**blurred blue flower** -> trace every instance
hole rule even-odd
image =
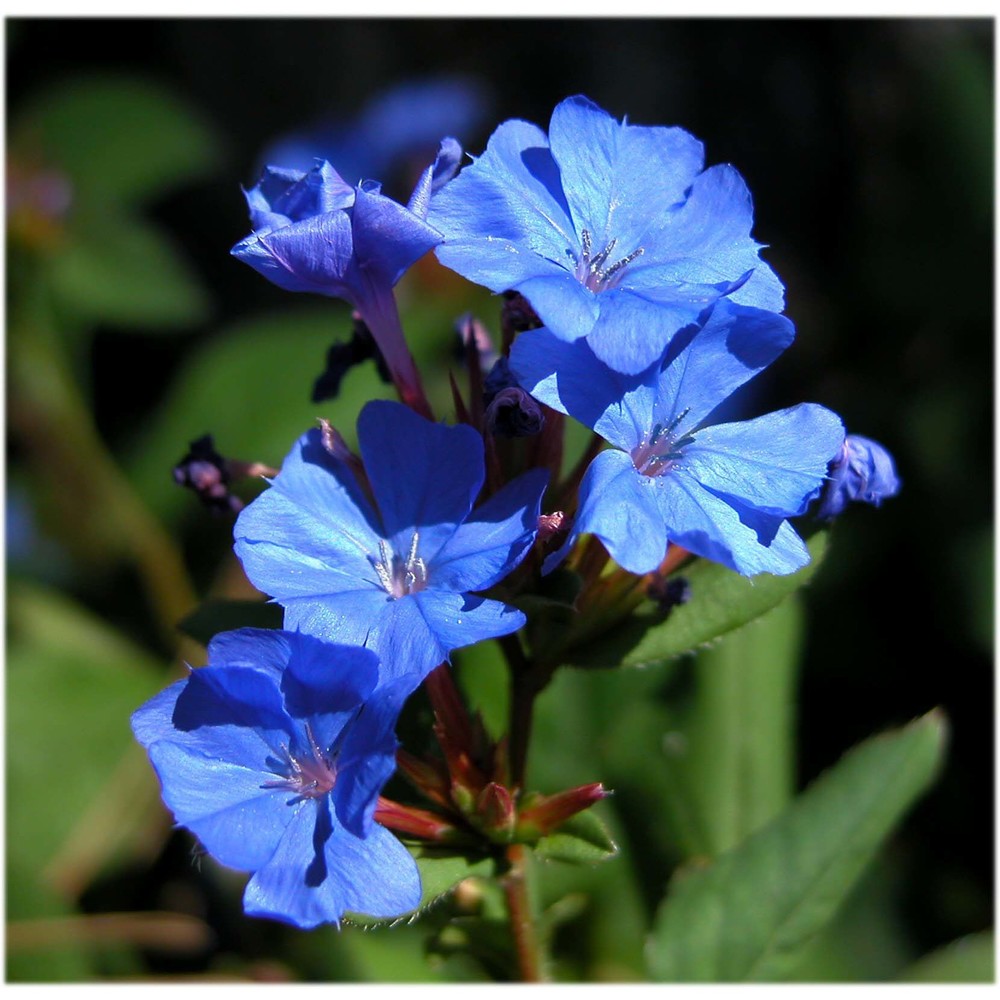
[[[493,133],[486,150],[435,198],[427,220],[445,236],[436,253],[441,263],[496,292],[514,289],[524,296],[553,335],[568,342],[586,337],[595,355],[617,371],[636,375],[661,356],[671,337],[724,295],[741,304],[779,312],[784,308],[783,287],[771,269],[759,259],[760,245],[751,238],[752,204],[746,185],[734,168],[724,164],[703,170],[703,145],[681,128],[643,127],[620,123],[582,95],[562,101],[553,112],[548,136],[536,126],[516,119],[503,124]]]
[[[215,636],[208,648],[209,663],[155,697],[132,715],[133,732],[147,752],[160,780],[163,798],[179,824],[189,829],[220,864],[254,873],[244,892],[244,908],[248,914],[275,918],[304,928],[339,922],[346,911],[393,918],[416,907],[421,897],[420,879],[414,860],[398,840],[373,819],[379,792],[395,769],[395,722],[408,690],[405,684],[378,684],[378,659],[367,650],[335,646],[301,634],[269,630],[244,629]]]
[[[336,165],[340,174],[355,184],[366,178],[387,178],[411,159],[424,162],[436,149],[441,136],[450,135],[467,141],[483,121],[492,102],[486,83],[474,77],[460,74],[444,74],[405,80],[376,95],[353,120],[328,119],[280,138],[268,146],[262,158],[262,164],[278,164],[301,171],[309,171],[318,157]]]
[[[245,192],[254,232],[234,246],[231,253],[285,290],[311,292],[345,299],[359,312],[374,337],[403,399],[416,405],[423,397],[419,377],[405,342],[392,290],[404,272],[442,238],[425,220],[432,193],[455,174],[462,151],[454,139],[443,140],[435,163],[424,171],[406,207],[381,194],[379,183],[367,180],[356,187],[349,186],[328,162],[322,160],[306,173],[279,167],[267,167],[255,188]]]
[[[379,655],[383,678],[409,677],[413,688],[454,649],[515,631],[526,622],[523,613],[503,603],[473,595],[498,583],[521,561],[534,540],[547,473],[536,469],[512,481],[474,511],[472,507],[484,482],[484,448],[481,436],[467,424],[450,427],[430,422],[398,403],[376,400],[365,405],[357,421],[360,450],[374,506],[367,498],[347,459],[325,450],[319,430],[308,432],[293,448],[271,486],[242,512],[235,526],[235,549],[252,583],[285,607],[285,626],[340,643],[365,646]]]
[[[848,435],[839,453],[830,465],[829,479],[816,512],[817,518],[828,520],[838,516],[851,501],[863,502],[878,507],[882,500],[896,495],[901,486],[891,454],[880,443],[859,435]]]
[[[795,329],[785,317],[722,301],[703,325],[691,327],[674,338],[664,360],[638,375],[622,375],[602,364],[585,341],[566,343],[544,328],[519,337],[512,348],[511,367],[523,386],[539,400],[581,421],[615,446],[597,455],[581,482],[576,517],[564,545],[545,561],[546,572],[559,563],[582,533],[596,534],[620,566],[639,575],[656,569],[664,558],[668,541],[745,574],[792,572],[809,562],[808,549],[785,518],[803,513],[825,482],[829,461],[842,445],[844,433],[840,418],[816,404],[802,404],[751,420],[708,426],[706,420],[729,395],[769,364],[793,341]]]

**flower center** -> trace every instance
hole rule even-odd
[[[304,799],[321,798],[333,789],[336,779],[336,768],[334,759],[319,746],[310,726],[306,722],[305,729],[308,745],[303,752],[293,753],[286,744],[282,746],[285,759],[281,761],[272,760],[276,774],[281,774],[278,780],[266,782],[259,787],[267,789],[279,789],[293,792],[294,796],[289,805]]]
[[[421,591],[426,587],[428,573],[426,565],[417,554],[419,533],[415,531],[405,560],[391,551],[387,542],[380,539],[379,546],[381,559],[373,561],[373,565],[384,590],[394,599]]]
[[[687,407],[666,426],[660,423],[655,424],[649,435],[630,453],[635,467],[640,474],[650,477],[662,476],[675,467],[678,460],[682,457],[683,447],[693,440],[692,435],[683,435],[675,439],[674,433],[689,411],[691,407]]]
[[[600,252],[594,254],[591,233],[584,228],[581,232],[581,253],[574,273],[577,279],[593,292],[599,292],[616,286],[620,280],[627,265],[645,252],[641,246],[608,266],[607,262],[617,243],[617,238],[612,239]]]

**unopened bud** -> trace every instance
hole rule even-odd
[[[545,418],[540,405],[523,389],[516,387],[501,389],[488,405],[485,412],[485,421],[488,431],[495,436],[512,438],[532,436],[538,434],[544,426]]]
[[[455,328],[457,340],[456,351],[456,359],[463,362],[470,346],[479,358],[480,366],[483,371],[488,371],[494,366],[497,360],[497,353],[489,333],[483,323],[471,313],[466,313],[456,321]]]
[[[506,787],[490,781],[482,790],[477,801],[477,816],[483,830],[493,839],[500,842],[510,842],[515,825],[516,814],[512,797]]]
[[[177,484],[192,489],[203,503],[215,513],[238,513],[243,507],[242,501],[228,492],[230,478],[226,460],[215,450],[212,436],[207,434],[189,444],[189,451],[173,469],[173,478]]]
[[[897,494],[901,485],[891,454],[879,442],[857,435],[848,435],[839,453],[830,464],[828,480],[816,516],[822,520],[829,520],[840,514],[849,502],[855,501],[867,503],[877,507],[882,500]]]
[[[539,836],[549,834],[571,817],[611,794],[600,782],[576,787],[551,795],[535,795],[526,800],[520,812],[518,827],[520,834],[528,836]]]
[[[547,541],[564,532],[568,529],[568,520],[566,514],[562,511],[556,511],[549,514],[539,515],[537,529],[537,538],[543,542]]]

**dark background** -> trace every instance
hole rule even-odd
[[[837,525],[830,558],[807,594],[810,624],[799,706],[800,779],[803,784],[866,735],[941,706],[951,723],[947,770],[893,843],[904,868],[921,876],[906,882],[904,915],[919,946],[927,949],[992,923],[993,849],[992,501],[993,491],[993,23],[984,19],[788,20],[533,20],[16,20],[7,22],[8,119],[41,87],[89,70],[131,71],[161,81],[197,109],[223,142],[224,162],[211,176],[153,205],[153,216],[182,246],[214,297],[214,320],[179,337],[152,340],[102,328],[92,342],[90,369],[98,426],[113,450],[130,439],[132,425],[163,394],[186,351],[226,323],[279,305],[283,294],[229,258],[228,249],[248,228],[238,185],[251,183],[261,149],[277,136],[323,114],[349,118],[374,93],[397,81],[428,72],[457,71],[480,77],[492,95],[492,111],[477,134],[461,136],[468,150],[478,153],[494,124],[513,116],[546,125],[552,106],[569,94],[584,93],[615,115],[640,124],[681,124],[705,142],[708,163],[731,162],[744,174],[755,200],[755,235],[787,287],[787,313],[797,324],[798,340],[761,389],[776,406],[811,399],[842,413],[849,430],[881,440],[896,456],[904,490],[880,510],[857,509]],[[114,604],[113,593],[81,587],[80,596],[95,607]]]

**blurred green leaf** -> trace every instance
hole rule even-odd
[[[673,608],[665,620],[654,603],[647,600],[625,621],[600,636],[591,636],[567,649],[562,661],[568,665],[587,668],[606,668],[643,666],[669,659],[707,644],[766,613],[808,582],[821,564],[826,548],[827,534],[820,531],[809,540],[812,562],[797,573],[786,576],[763,574],[748,579],[717,563],[700,560],[678,573],[689,581],[692,595],[689,603]]]
[[[731,633],[711,648],[699,651],[694,661],[693,696],[673,722],[663,741],[672,793],[668,800],[669,820],[686,855],[715,855],[727,850],[779,813],[790,800],[794,786],[794,725],[795,681],[803,625],[801,607],[793,595],[761,618]]]
[[[283,620],[283,611],[279,605],[263,601],[213,599],[204,602],[193,612],[178,623],[178,629],[206,647],[212,637],[220,632],[243,628],[262,628],[281,629]]]
[[[540,858],[562,861],[580,865],[590,865],[613,858],[618,852],[618,848],[601,819],[593,811],[588,810],[577,814],[561,825],[557,831],[540,839],[533,849]]]
[[[10,153],[64,171],[71,181],[74,203],[136,203],[156,196],[177,185],[201,176],[218,161],[218,150],[214,133],[174,94],[150,80],[124,75],[75,76],[54,85],[24,105],[11,133]]]
[[[68,848],[78,857],[85,851],[90,872],[120,849],[139,821],[128,810],[146,810],[148,802],[132,788],[132,773],[120,769],[134,746],[129,726],[129,715],[163,684],[158,664],[118,633],[64,597],[42,589],[18,584],[8,594],[9,632],[6,679],[7,737],[7,911],[10,918],[59,914],[63,907],[39,909],[43,900],[52,898],[53,879],[62,891],[81,887],[87,877],[62,868],[57,879],[50,866],[56,854]],[[156,784],[148,765],[139,777],[152,792]],[[108,790],[128,794],[108,796]]]
[[[888,834],[935,777],[942,759],[945,731],[943,716],[934,711],[902,729],[875,737],[855,748],[769,824],[703,869],[679,871],[659,910],[646,952],[652,977],[658,981],[702,982],[779,981],[789,972],[803,946],[828,923]]]
[[[187,327],[206,320],[210,300],[183,255],[163,233],[139,218],[101,211],[78,223],[50,260],[50,278],[54,294],[74,321],[89,325],[103,323],[141,332]]]
[[[923,957],[904,972],[900,978],[901,982],[918,983],[975,983],[995,981],[995,934],[990,930],[963,937]]]

